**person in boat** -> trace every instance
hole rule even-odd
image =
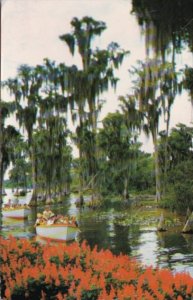
[[[43,212],[43,217],[47,220],[55,215],[50,209],[50,206],[46,206],[44,211]]]
[[[6,209],[10,209],[12,210],[16,207],[15,206],[10,198],[8,201],[8,203],[4,204],[4,208]]]
[[[12,202],[10,198],[6,204],[4,204],[5,209],[6,208],[11,208],[12,206]]]
[[[13,207],[15,207],[19,206],[19,200],[20,199],[17,198],[13,199],[12,203]]]
[[[61,215],[57,216],[56,222],[57,224],[61,224],[68,225],[68,217],[66,216]]]
[[[43,214],[39,213],[38,212],[37,217],[34,227],[41,225],[45,225],[47,221],[43,216]]]
[[[57,218],[58,217],[53,214],[47,221],[47,225],[52,225],[56,223]]]
[[[76,217],[75,216],[71,216],[69,219],[69,224],[70,224],[74,226],[78,227],[78,222],[77,224]]]
[[[25,203],[24,203],[23,207],[27,209],[30,209],[29,205]]]

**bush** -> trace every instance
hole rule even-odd
[[[146,300],[175,299],[190,299],[193,291],[193,278],[188,274],[184,273],[178,274],[174,274],[170,271],[165,269],[160,270],[150,267],[144,268],[134,260],[125,255],[114,256],[109,250],[97,251],[96,246],[92,251],[84,241],[80,247],[76,242],[69,245],[64,244],[54,245],[49,244],[40,246],[36,243],[32,243],[26,240],[9,237],[9,241],[1,238],[0,242],[1,264],[0,277],[1,275],[1,295],[3,299],[20,300],[26,299],[35,300],[60,300],[64,299],[69,300],[93,300],[97,299],[101,300],[142,299]]]
[[[175,205],[177,209],[185,212],[187,208],[193,209],[193,162],[192,160],[188,160],[177,164],[177,165],[171,173],[170,181],[173,182],[173,187],[175,198]]]
[[[168,192],[166,196],[162,197],[160,204],[159,202],[159,207],[166,209],[175,210],[177,205],[176,204],[176,198],[174,192],[170,192],[172,191]]]

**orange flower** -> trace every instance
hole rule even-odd
[[[99,287],[103,289],[104,291],[106,286],[105,279],[105,278],[103,274],[100,274],[99,281],[98,280],[99,286]]]
[[[183,273],[177,273],[174,278],[175,286],[177,290],[181,290],[185,288],[186,289],[186,293],[189,294],[193,293],[193,279],[189,274]]]
[[[114,299],[115,295],[116,296],[114,288],[111,286],[110,294],[109,295],[109,299]]]
[[[5,293],[5,295],[8,300],[11,299],[11,290],[8,288],[6,288]]]
[[[59,292],[56,296],[57,298],[57,300],[63,300],[64,299],[62,293]]]
[[[38,266],[34,266],[34,267],[30,269],[30,277],[35,278],[33,279],[38,279],[39,277],[39,271],[37,267]]]
[[[193,278],[188,274],[184,273],[180,273],[173,275],[170,270],[161,270],[150,267],[143,268],[139,263],[125,255],[121,254],[117,256],[113,255],[111,251],[107,250],[102,250],[98,251],[96,246],[92,251],[85,241],[80,247],[77,243],[69,244],[51,245],[49,244],[38,247],[23,239],[18,240],[12,237],[8,240],[0,239],[0,244],[3,262],[1,269],[1,275],[6,287],[6,299],[10,299],[14,290],[15,285],[22,286],[27,293],[28,278],[31,277],[38,281],[42,276],[44,283],[57,286],[58,291],[57,300],[66,299],[71,296],[78,300],[81,300],[82,293],[94,293],[94,289],[99,289],[100,293],[98,299],[101,300],[111,300],[114,298],[121,300],[127,300],[125,299],[136,300],[141,299],[148,300],[152,299],[163,300],[168,297],[172,299],[176,298],[174,291],[178,293],[183,292],[188,299],[193,291]],[[64,296],[61,292],[60,287],[62,280],[69,288]],[[110,294],[106,289],[106,283],[110,277],[114,283],[110,288]],[[63,264],[64,258],[68,258],[65,261],[65,267]],[[42,292],[42,300],[46,297]],[[183,299],[179,295],[178,300]],[[56,263],[52,262],[55,258]]]
[[[123,268],[119,268],[116,272],[113,272],[113,278],[114,278],[120,281],[127,281],[131,278],[129,278],[130,273],[122,267]]]
[[[157,279],[160,284],[161,289],[165,295],[166,294],[170,296],[171,297],[172,297],[174,292],[172,288],[173,282],[173,275],[170,270],[162,269],[164,270],[159,270],[155,275]]]
[[[98,300],[110,300],[109,295],[107,293],[105,289],[104,290],[103,289],[99,295]]]
[[[60,282],[59,278],[56,278],[55,280],[55,284],[56,286],[60,286]]]
[[[117,295],[118,299],[126,299],[128,298],[135,299],[136,291],[135,287],[132,285],[125,285],[127,284],[124,285],[122,290],[118,290]]]

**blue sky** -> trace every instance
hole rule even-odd
[[[95,47],[104,48],[112,41],[118,42],[120,46],[126,50],[130,50],[131,54],[125,60],[121,69],[117,74],[120,80],[115,94],[112,90],[102,96],[106,101],[101,115],[101,119],[109,112],[115,111],[118,107],[118,95],[125,95],[130,92],[131,82],[128,71],[131,66],[135,64],[136,60],[143,60],[145,56],[144,41],[140,34],[140,30],[135,17],[130,15],[131,7],[131,0],[23,0],[4,0],[2,12],[2,80],[15,76],[18,66],[25,63],[31,65],[42,64],[43,58],[47,57],[58,62],[64,62],[70,65],[73,63],[80,65],[80,60],[78,56],[72,58],[67,48],[59,39],[59,35],[70,32],[70,22],[74,16],[80,18],[87,15],[99,20],[106,22],[107,29],[100,37],[95,40]],[[182,96],[177,98],[172,112],[171,125],[172,126],[179,122],[189,124],[191,117],[191,106],[189,101],[187,101],[187,94],[183,94]],[[179,56],[178,60],[180,65],[190,62],[192,65],[193,59],[188,52]],[[152,151],[152,144],[151,139],[147,140],[144,136],[141,138],[144,143],[143,149],[146,151]],[[13,118],[10,122],[14,122]]]

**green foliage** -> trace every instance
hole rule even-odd
[[[116,88],[118,80],[115,75],[115,70],[121,66],[124,58],[129,52],[121,49],[117,43],[113,42],[108,45],[106,49],[93,48],[93,41],[96,36],[100,36],[106,28],[106,24],[87,16],[81,19],[75,18],[71,21],[72,31],[59,37],[67,45],[72,55],[79,51],[82,62],[82,69],[74,65],[68,67],[63,63],[57,64],[46,57],[43,64],[32,67],[23,64],[19,67],[17,77],[7,80],[4,84],[15,98],[15,103],[1,103],[1,110],[4,124],[5,118],[15,109],[18,123],[27,133],[27,145],[23,148],[13,147],[16,143],[16,130],[12,127],[4,127],[3,156],[3,170],[4,172],[12,160],[14,166],[10,174],[12,183],[19,185],[26,185],[25,179],[27,174],[30,174],[34,189],[38,187],[50,195],[52,191],[68,190],[73,176],[73,183],[75,190],[79,184],[79,191],[89,187],[93,192],[96,188],[102,195],[110,195],[119,196],[124,194],[125,200],[131,190],[143,191],[152,190],[156,179],[156,190],[160,192],[160,169],[165,180],[166,153],[169,156],[167,170],[171,174],[167,179],[169,184],[176,190],[175,197],[177,207],[182,203],[186,206],[191,200],[191,190],[189,181],[181,183],[179,179],[182,175],[180,161],[185,162],[184,169],[187,162],[193,160],[192,150],[191,152],[193,133],[192,129],[181,124],[168,135],[170,116],[170,110],[178,91],[177,74],[174,67],[174,62],[168,64],[165,59],[165,47],[171,43],[177,48],[181,48],[182,39],[176,46],[177,31],[173,31],[167,34],[167,38],[162,39],[166,29],[165,22],[177,29],[179,24],[171,23],[162,16],[160,28],[156,22],[155,15],[151,13],[156,9],[159,1],[153,4],[141,0],[133,2],[133,9],[137,15],[140,25],[146,24],[147,45],[151,38],[150,22],[159,35],[155,51],[158,55],[155,59],[140,63],[130,72],[134,79],[134,93],[125,97],[120,97],[122,111],[107,115],[103,122],[103,128],[98,130],[98,119],[103,103],[101,96],[103,92],[108,91],[110,86]],[[143,128],[147,134],[151,133],[155,149],[154,159],[149,155],[141,152],[135,130],[139,131]],[[75,132],[71,137],[79,151],[79,158],[72,163],[72,150],[68,143],[69,133],[67,116],[71,112],[72,120],[76,127]],[[165,134],[160,140],[159,149],[159,159],[157,153],[157,141],[160,115],[164,115],[167,124]],[[191,93],[192,89],[192,68],[185,67],[184,87]],[[180,2],[162,7],[160,13],[171,13],[167,8],[176,8]],[[179,16],[189,14],[186,5],[184,11],[178,11],[177,21]],[[191,42],[191,37],[182,34],[184,41]],[[184,18],[181,22],[186,22],[190,18]],[[162,51],[162,60],[158,59]],[[153,167],[154,160],[156,167],[154,172]],[[182,201],[184,195],[188,201]],[[172,12],[172,23],[175,17]],[[186,34],[190,33],[186,27]],[[188,173],[188,168],[183,170]]]
[[[49,194],[53,188],[59,188],[60,191],[65,184],[69,184],[71,180],[70,176],[71,160],[72,159],[71,152],[71,148],[67,144],[66,140],[68,135],[66,131],[64,134],[62,123],[62,119],[55,117],[51,117],[53,121],[48,124],[49,119],[47,122],[47,128],[37,130],[33,137],[34,141],[35,148],[35,152],[37,164],[37,174],[39,186],[47,190]]]
[[[174,210],[176,209],[176,200],[174,192],[172,188],[171,189],[172,191],[167,192],[167,195],[162,197],[160,204],[160,207],[163,208],[169,209],[173,211]]]
[[[2,147],[1,152],[2,150],[2,166],[0,166],[2,174],[4,174],[11,162],[14,162],[16,154],[16,150],[15,149],[16,144],[20,142],[21,138],[21,136],[18,130],[14,127],[10,125],[7,125],[9,126],[3,128],[3,134]]]
[[[93,189],[97,187],[96,179],[98,172],[97,152],[96,137],[98,117],[104,101],[100,99],[102,93],[109,90],[109,86],[116,88],[118,78],[115,77],[114,70],[118,68],[122,63],[125,56],[128,52],[121,49],[117,43],[113,42],[105,49],[93,48],[93,43],[94,38],[101,35],[106,28],[106,24],[104,22],[95,20],[91,17],[86,16],[80,19],[76,17],[72,19],[71,23],[72,27],[72,33],[60,36],[60,39],[66,43],[72,55],[74,55],[75,51],[78,51],[82,62],[82,69],[80,70],[74,68],[69,81],[72,85],[68,91],[73,94],[73,106],[71,102],[70,107],[72,116],[72,120],[76,125],[76,135],[74,139],[79,150],[79,182],[80,180],[79,190],[81,195],[84,186],[89,184]],[[88,107],[88,112],[84,111],[87,105]]]
[[[186,66],[184,70],[184,73],[185,77],[183,81],[183,84],[185,89],[188,90],[190,95],[193,96],[193,68]]]
[[[131,180],[131,184],[132,188],[138,191],[145,191],[149,190],[153,188],[155,184],[155,178],[154,165],[154,161],[153,157],[149,154],[141,152],[139,152],[136,164],[136,168],[134,173],[132,175]]]
[[[192,27],[193,9],[193,5],[192,0],[186,0],[185,2],[182,0],[175,0],[169,1],[159,0],[155,1],[143,0],[132,0],[132,12],[136,15],[139,24],[142,28],[147,30],[145,31],[146,37],[146,43],[147,51],[153,50],[156,55],[161,55],[163,60],[168,53],[168,49],[173,48],[173,56],[184,48],[184,43],[189,46],[191,52],[193,47]]]
[[[167,170],[168,175],[167,178],[167,194],[164,198],[161,204],[162,206],[180,210],[185,212],[188,207],[193,209],[193,190],[192,186],[193,178],[193,143],[193,128],[187,126],[183,124],[177,124],[176,128],[172,128],[171,132],[167,140],[167,149],[169,160],[168,159]],[[162,175],[164,171],[163,167],[165,158],[164,155],[165,151],[166,135],[162,131],[159,143],[159,158],[161,163],[162,169]]]
[[[31,168],[31,165],[28,161],[27,163],[24,157],[20,157],[15,159],[13,168],[9,171],[9,176],[12,186],[16,187],[20,187],[27,188],[28,185],[29,187],[29,180],[28,180]]]
[[[174,166],[180,162],[189,159],[193,159],[193,154],[192,150],[193,144],[192,145],[193,137],[193,128],[187,126],[183,124],[178,124],[175,129],[174,127],[171,131],[171,133],[168,141],[168,145],[170,152],[171,158],[170,163]]]
[[[173,186],[175,196],[176,204],[177,209],[178,209],[185,212],[187,208],[193,209],[193,160],[187,160],[178,164],[177,164],[171,172],[170,177],[171,175],[170,180],[174,183]]]
[[[125,120],[124,115],[118,112],[106,115],[108,116],[103,121],[103,129],[100,129],[98,136],[98,143],[100,151],[100,156],[99,167],[100,175],[98,179],[98,184],[103,195],[113,194],[116,195],[122,195],[125,188],[127,189],[127,192],[133,189],[141,190],[150,188],[154,183],[153,160],[150,156],[145,154],[140,151],[140,143],[138,143],[136,134],[133,134],[131,129],[127,128],[127,120]],[[125,187],[125,181],[128,180],[128,186]]]

